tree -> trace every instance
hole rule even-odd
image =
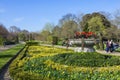
[[[6,29],[4,25],[0,24],[0,36],[5,39],[7,39],[7,37],[9,33],[7,29]]]
[[[51,42],[52,40],[52,31],[54,27],[54,24],[50,23],[46,23],[41,33],[40,34],[43,38],[42,37],[43,40]]]
[[[19,33],[20,41],[28,41],[30,36],[28,35],[30,34],[28,30],[21,30],[20,35]]]
[[[103,33],[106,28],[106,27],[103,23],[101,17],[97,16],[96,17],[92,17],[88,22],[88,27],[89,25],[88,30],[89,31],[91,31],[97,34],[102,33]]]
[[[43,41],[47,41],[48,40],[49,42],[48,38],[51,34],[49,31],[43,30],[42,31],[40,34]],[[51,37],[52,37],[52,36],[51,35]]]
[[[13,41],[17,43],[19,42],[19,34],[21,30],[17,27],[15,26],[10,26],[9,31],[11,35]]]
[[[43,29],[44,31],[48,31],[48,32],[52,33],[53,27],[54,29],[54,24],[50,23],[46,23]]]
[[[118,27],[119,29],[120,27],[120,9],[119,9],[115,11],[114,16],[114,20],[113,18],[112,23]]]
[[[105,16],[97,12],[94,13],[90,14],[88,14],[84,15],[82,19],[81,24],[82,30],[88,32],[86,31],[90,31],[88,30],[89,24],[88,22],[90,22],[88,21],[95,17],[97,17],[97,16],[101,18],[102,24],[106,27],[110,27],[111,24],[110,23],[106,18]]]
[[[112,27],[106,29],[105,31],[106,33],[105,32],[104,37],[108,39],[112,39],[116,41],[119,41],[120,39],[120,29],[118,29],[118,27],[114,25],[112,25]]]
[[[68,21],[64,23],[61,28],[62,29],[61,32],[61,36],[64,38],[73,38],[74,36],[74,32],[78,30],[78,26],[76,22],[74,21]]]
[[[81,24],[83,31],[87,31],[85,32],[91,31],[97,34],[98,36],[99,34],[100,44],[100,49],[104,49],[103,40],[103,35],[105,34],[105,30],[110,27],[111,27],[111,25],[109,21],[107,20],[105,16],[97,12],[96,14],[96,12],[91,14],[85,14],[87,15],[83,16],[83,18],[81,22]]]
[[[34,39],[37,40],[41,40],[41,37],[39,33],[38,32],[34,32]]]
[[[82,21],[80,23],[82,30],[82,31],[86,31],[87,33],[88,29],[88,22],[91,17],[91,15],[89,14],[87,14],[82,17]]]
[[[91,15],[91,19],[89,19],[88,24],[89,28],[88,26],[88,31],[90,31],[95,32],[98,36],[99,34],[100,44],[100,49],[104,49],[103,40],[103,36],[105,33],[105,29],[109,28],[110,26],[111,28],[111,25],[109,21],[105,18],[105,16],[98,13],[94,13]]]
[[[61,37],[64,38],[73,38],[74,36],[74,32],[78,30],[78,25],[76,21],[77,19],[76,15],[74,14],[69,13],[69,14],[64,15],[59,21],[61,30]]]
[[[98,12],[106,17],[106,19],[111,20],[112,18],[112,17],[111,13],[103,11]]]
[[[76,21],[78,25],[78,31],[82,31],[81,23],[80,23],[82,20],[82,18],[84,14],[82,13],[81,13],[77,15]]]
[[[20,28],[19,28],[15,26],[10,26],[9,31],[10,32],[15,33],[19,33],[21,31]]]
[[[52,35],[57,37],[60,38],[61,36],[61,28],[59,26],[55,26],[52,31]]]
[[[73,21],[77,20],[77,18],[75,14],[69,13],[65,15],[59,20],[59,22],[61,25],[68,21]]]
[[[9,33],[7,29],[6,29],[4,25],[0,24],[0,45],[2,45],[3,41],[6,41]]]

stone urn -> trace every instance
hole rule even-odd
[[[75,47],[74,51],[77,52],[94,52],[95,50],[93,47],[97,41],[94,39],[86,39],[82,38],[84,39],[80,38],[82,39],[72,39],[70,40],[70,44],[75,46]]]

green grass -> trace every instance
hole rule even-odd
[[[118,52],[120,52],[120,47],[115,50]]]
[[[16,46],[1,52],[0,53],[0,68],[4,65],[17,53],[24,45],[22,44],[20,44]]]

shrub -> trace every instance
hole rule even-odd
[[[28,41],[27,43],[26,41],[26,45],[32,46],[33,45],[39,45],[39,42],[32,41]]]
[[[57,63],[64,64],[71,66],[75,66],[88,67],[104,67],[116,65],[120,65],[120,58],[118,57],[116,57],[108,55],[103,55],[96,53],[82,53],[84,54],[78,53],[70,53],[72,54],[68,53],[70,54],[59,54],[52,57],[52,60]]]

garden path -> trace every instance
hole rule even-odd
[[[4,46],[0,46],[0,52],[6,50],[15,46],[16,45],[8,45]]]
[[[97,50],[95,51],[101,54],[111,55],[120,56],[120,52],[115,52],[115,51],[111,53],[109,51],[108,53],[104,50]],[[67,50],[67,47],[66,46],[62,46],[54,45],[55,46],[54,47],[62,48],[66,48]],[[68,49],[70,49],[74,50],[76,47],[68,47]],[[40,45],[49,46],[54,46],[53,45],[50,45],[46,44],[42,44]]]
[[[109,55],[120,56],[120,52],[111,52],[113,53],[109,52],[108,53],[104,50],[97,50],[96,52],[100,53],[101,54],[105,54]]]

